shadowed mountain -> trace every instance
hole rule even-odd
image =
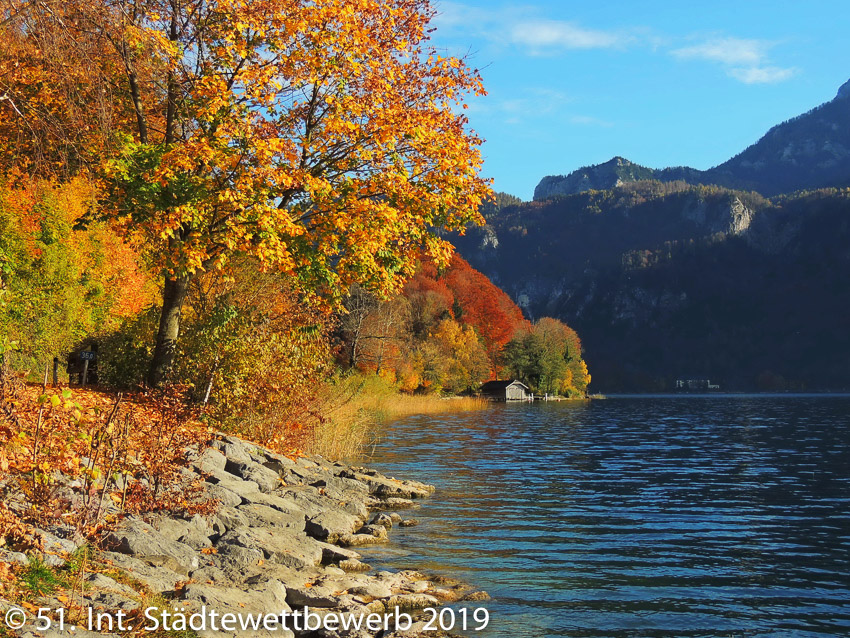
[[[676,378],[709,378],[727,389],[837,389],[850,387],[850,335],[845,326],[850,313],[850,289],[845,274],[850,271],[850,190],[830,189],[768,200],[755,193],[675,182],[639,181],[602,191],[590,191],[540,202],[504,206],[482,227],[455,239],[461,254],[513,297],[531,318],[548,315],[564,320],[581,334],[596,391],[672,389]]]

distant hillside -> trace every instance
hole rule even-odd
[[[670,390],[677,377],[708,378],[728,389],[850,389],[850,333],[845,325],[850,314],[850,289],[845,274],[850,271],[850,190],[831,189],[768,200],[755,193],[675,182],[641,181],[602,191],[585,192],[552,200],[505,207],[483,227],[455,240],[462,255],[514,298],[532,319],[546,314],[564,320],[582,334],[587,361],[594,374],[594,390]]]
[[[661,181],[683,180],[692,184],[710,184],[755,191],[768,196],[808,189],[850,185],[850,80],[839,89],[836,98],[804,114],[771,128],[759,141],[721,165],[705,171],[684,167],[650,169],[618,156],[602,164],[581,168],[567,175],[544,177],[535,189],[534,200],[538,201],[558,196],[575,194],[589,190],[604,190],[640,180],[653,179]]]

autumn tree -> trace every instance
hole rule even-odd
[[[528,384],[534,391],[570,395],[584,395],[591,379],[582,356],[580,340],[574,330],[555,318],[543,317],[529,329],[523,331],[504,346],[501,353],[502,363],[513,378],[517,378]]]
[[[404,294],[411,303],[414,322],[413,329],[419,335],[438,320],[450,317],[473,326],[485,345],[491,360],[495,361],[497,353],[519,331],[531,326],[524,318],[521,310],[506,293],[495,285],[482,273],[472,268],[468,262],[455,253],[452,257],[448,266],[441,268],[431,260],[425,258],[415,276],[405,285]]]
[[[356,364],[362,369],[380,375],[387,375],[397,366],[408,340],[407,328],[409,320],[409,307],[405,298],[401,296],[379,304],[366,315],[356,345]]]
[[[55,355],[66,353],[87,335],[116,327],[122,318],[138,313],[145,304],[150,303],[154,292],[135,251],[101,223],[77,227],[96,195],[90,183],[80,178],[61,185],[40,180],[24,179],[13,188],[0,182],[0,292],[3,296],[0,308],[0,340],[17,341],[18,366],[40,368]]]
[[[460,228],[480,218],[476,210],[489,189],[480,175],[479,140],[456,109],[467,93],[483,93],[479,75],[458,59],[441,57],[428,47],[427,32],[435,11],[427,0],[326,0],[83,0],[77,3],[8,1],[7,26],[21,43],[51,30],[65,33],[68,51],[86,51],[115,92],[116,111],[131,117],[116,120],[120,152],[108,159],[102,177],[109,194],[104,211],[143,239],[158,262],[163,282],[163,303],[148,382],[158,386],[172,365],[180,332],[181,310],[192,280],[201,272],[225,269],[236,254],[252,255],[266,268],[292,278],[319,298],[336,299],[354,282],[384,293],[397,290],[423,250],[441,264],[447,261],[451,249],[434,231]],[[20,110],[26,109],[27,92],[14,95]]]
[[[427,335],[429,329],[442,319],[452,317],[452,309],[455,301],[453,293],[449,289],[443,279],[438,279],[437,270],[433,263],[422,263],[415,276],[405,284],[403,294],[409,303],[410,313],[410,331],[415,338],[422,338]]]
[[[430,339],[423,342],[414,355],[418,361],[424,386],[432,390],[442,390],[457,393],[477,388],[490,375],[490,364],[486,350],[472,326],[468,325],[464,326],[452,319],[443,319],[436,327]]]
[[[369,315],[379,308],[380,301],[375,294],[363,289],[359,284],[353,284],[343,301],[342,311],[338,319],[338,335],[344,344],[343,360],[345,364],[354,369],[360,362],[360,355],[364,347],[364,336]]]

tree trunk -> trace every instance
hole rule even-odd
[[[163,295],[163,305],[153,358],[150,365],[147,381],[149,386],[154,387],[160,386],[164,380],[174,361],[176,346],[179,335],[182,306],[186,296],[191,278],[187,276],[175,278],[166,278]]]

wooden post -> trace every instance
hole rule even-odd
[[[89,359],[87,357],[84,361],[84,365],[82,375],[81,385],[82,387],[86,386],[89,363]]]
[[[54,356],[53,363],[53,386],[58,388],[59,383],[58,378],[59,358]]]

